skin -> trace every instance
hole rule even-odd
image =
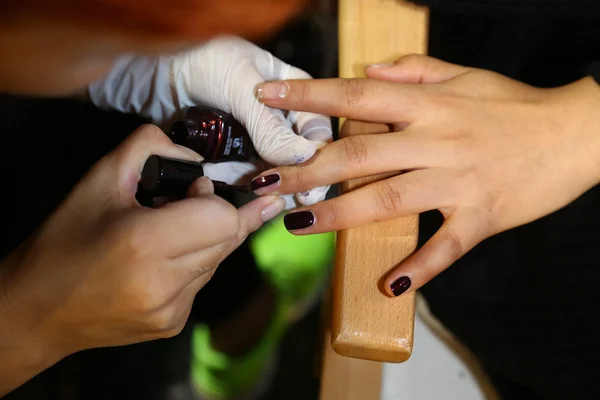
[[[58,209],[21,247],[0,263],[0,397],[68,355],[86,349],[127,344],[172,336],[179,333],[187,320],[195,295],[210,279],[219,263],[267,220],[283,209],[285,202],[277,197],[260,198],[237,209],[214,194],[211,181],[201,178],[191,186],[187,199],[150,209],[141,207],[134,198],[145,160],[152,154],[195,161],[201,161],[199,154],[174,144],[155,126],[147,125],[138,129],[116,149],[98,162],[78,184]],[[97,28],[92,31],[67,24],[57,25],[52,19],[11,20],[0,25],[0,92],[45,96],[83,94],[83,88],[109,71],[114,60],[123,53],[165,54],[183,50],[219,32],[209,26],[204,33],[198,33],[194,40]],[[286,0],[277,4],[278,15],[261,14],[261,18],[230,25],[229,33],[248,33],[273,30],[295,11],[302,0]],[[215,18],[231,9],[210,2]],[[268,2],[260,1],[261,7],[266,7]],[[28,7],[27,16],[35,11]]]
[[[219,263],[263,223],[261,211],[278,200],[275,196],[256,200],[238,210],[213,193],[212,182],[205,178],[198,179],[190,189],[187,199],[165,205],[157,209],[142,208],[134,198],[144,161],[153,154],[193,161],[201,160],[197,154],[173,144],[157,127],[147,125],[138,129],[118,148],[98,162],[74,189],[65,201],[33,236],[0,265],[1,298],[0,305],[0,394],[4,394],[34,375],[72,353],[91,348],[120,345],[174,336],[184,327],[196,294],[210,279]]]
[[[535,88],[488,71],[463,67],[424,56],[406,56],[391,65],[370,66],[365,69],[367,79],[340,79],[276,82],[263,85],[258,92],[267,105],[287,110],[308,111],[358,120],[388,124],[390,129],[380,134],[346,138],[324,147],[308,162],[300,166],[281,167],[264,172],[261,176],[278,174],[281,181],[256,192],[263,195],[294,193],[310,188],[381,173],[392,173],[392,177],[324,202],[296,211],[312,211],[316,221],[311,227],[291,232],[300,235],[345,229],[431,210],[439,210],[446,220],[443,226],[428,242],[387,277],[387,290],[392,296],[391,283],[406,275],[413,281],[409,291],[418,289],[483,240],[498,233],[538,219],[567,205],[600,181],[600,116],[600,87],[589,77],[565,86],[552,89]]]

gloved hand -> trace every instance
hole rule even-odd
[[[206,105],[229,113],[247,129],[257,152],[264,161],[275,166],[298,164],[311,158],[319,147],[332,140],[331,121],[326,116],[303,112],[289,112],[267,107],[256,99],[256,86],[264,81],[287,79],[306,79],[310,77],[306,72],[286,64],[269,53],[238,37],[224,36],[212,40],[191,51],[173,56],[154,57],[126,56],[118,60],[110,74],[104,80],[91,84],[88,89],[91,101],[100,108],[136,114],[149,118],[157,125],[166,128],[176,119],[181,118],[188,107],[196,105]],[[207,165],[205,171],[209,177],[232,183],[238,183],[257,174],[263,166],[230,162]],[[295,195],[300,204],[310,205],[324,199],[329,185]],[[288,198],[288,208],[291,203]]]

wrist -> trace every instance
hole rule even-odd
[[[563,139],[564,143],[563,151],[568,152],[577,165],[577,172],[586,182],[586,190],[600,183],[600,86],[593,77],[588,76],[571,84],[558,88],[557,96],[553,96],[554,110],[559,117],[557,123],[569,132]]]
[[[591,186],[594,186],[600,183],[600,87],[599,83],[600,76],[596,77],[587,77],[582,80],[582,84],[584,87],[582,90],[583,100],[586,104],[581,107],[587,107],[589,118],[583,122],[590,130],[591,141],[590,152],[591,157],[590,162],[592,168],[591,173],[594,178]]]
[[[18,269],[4,262],[0,266],[0,376],[4,377],[0,383],[0,397],[6,389],[5,383],[8,382],[10,389],[18,386],[27,380],[59,361],[67,355],[58,346],[54,347],[43,329],[38,329],[43,317],[35,313],[35,307],[31,307],[31,302],[27,301],[28,291],[23,289],[17,274]]]

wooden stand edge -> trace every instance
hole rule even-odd
[[[332,330],[332,347],[338,353],[345,356],[384,362],[401,362],[407,360],[412,352],[414,321],[414,294],[393,298],[386,296],[380,286],[383,277],[414,251],[417,243],[418,216],[411,216],[338,232],[337,256],[333,287],[334,296]],[[426,52],[428,15],[427,10],[402,1],[378,0],[340,0],[339,30],[340,44],[340,76],[345,77],[365,76],[361,73],[365,66],[371,63],[389,62],[405,54]],[[387,132],[381,125],[369,124],[346,121],[339,136]],[[343,183],[343,191],[349,191],[379,178],[367,178]]]

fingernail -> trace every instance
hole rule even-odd
[[[276,189],[279,185],[281,180],[280,175],[276,173],[277,174],[272,174],[259,177],[254,179],[251,183],[251,188],[257,195],[261,195],[272,191]]]
[[[382,63],[380,64],[372,64],[368,65],[368,67],[380,69],[390,68],[391,67],[395,65],[392,63]]]
[[[305,229],[313,225],[315,221],[315,217],[312,211],[301,211],[288,214],[284,217],[284,224],[287,230],[296,230]]]
[[[407,276],[402,276],[396,280],[390,285],[391,289],[395,297],[399,296],[405,292],[410,288],[411,284],[411,279]]]
[[[284,210],[286,205],[286,201],[282,198],[277,198],[277,199],[265,207],[261,212],[261,217],[264,223],[272,219],[278,215]]]
[[[263,101],[284,99],[287,95],[290,89],[288,83],[284,82],[270,82],[259,85],[257,91],[258,98]]]

